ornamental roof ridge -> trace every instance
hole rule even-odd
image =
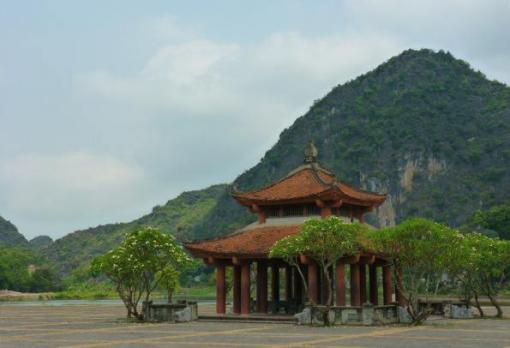
[[[335,174],[323,168],[317,163],[310,163],[301,165],[291,171],[281,178],[265,186],[256,189],[244,191],[239,190],[235,184],[233,187],[232,194],[234,197],[239,196],[246,194],[254,193],[265,190],[274,186],[284,181],[305,170],[310,170],[313,174],[318,183],[327,187],[332,188],[337,181]],[[334,180],[330,183],[327,182],[320,178],[319,171],[327,175],[332,177]]]

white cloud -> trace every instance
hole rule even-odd
[[[248,129],[253,125],[258,132],[268,131],[257,127],[261,120],[283,120],[286,124],[315,99],[340,82],[353,78],[398,52],[401,48],[395,40],[377,35],[359,35],[349,34],[315,38],[304,36],[296,32],[274,34],[257,44],[225,44],[202,40],[196,40],[160,47],[136,74],[120,76],[107,72],[96,71],[78,75],[75,82],[78,88],[111,101],[131,104],[143,110],[168,110],[166,117],[177,119],[213,118],[218,122],[230,123],[241,118]],[[144,113],[145,118],[158,113]]]
[[[139,192],[143,177],[143,171],[139,168],[109,156],[96,155],[83,152],[75,152],[56,155],[47,155],[35,154],[21,155],[0,164],[0,185],[3,189],[4,209],[14,213],[23,212],[24,216],[29,216],[34,219],[49,220],[60,220],[73,219],[81,215],[98,215],[103,211],[118,212],[130,205]]]

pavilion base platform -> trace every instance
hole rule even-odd
[[[269,323],[294,324],[297,324],[298,322],[294,315],[281,315],[271,314],[253,313],[240,315],[236,314],[215,314],[199,315],[198,318],[199,321],[221,321],[244,322]]]
[[[394,324],[402,322],[400,316],[402,307],[398,307],[398,305],[390,305],[376,306],[369,304],[361,306],[333,306],[329,307],[317,305],[318,306],[307,306],[302,312],[295,315],[299,325],[324,325],[324,317],[327,315],[328,320],[331,325],[356,325],[373,326]]]

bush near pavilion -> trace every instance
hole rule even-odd
[[[282,258],[291,265],[296,267],[302,279],[305,293],[308,293],[307,284],[302,270],[298,261],[300,255],[306,255],[317,263],[322,271],[328,288],[328,296],[326,302],[326,307],[329,308],[333,302],[333,280],[330,278],[337,260],[345,256],[353,255],[365,250],[369,249],[371,244],[370,231],[365,225],[358,223],[347,223],[335,216],[331,216],[323,219],[313,219],[309,220],[302,225],[298,234],[289,236],[276,242],[271,249],[269,256],[273,258]],[[324,316],[324,322],[328,325],[327,310]]]
[[[463,236],[457,231],[445,225],[422,218],[411,218],[394,227],[384,229],[374,234],[374,241],[380,251],[388,256],[396,271],[396,282],[399,292],[407,306],[407,310],[414,324],[421,324],[431,313],[431,308],[424,307],[419,305],[420,300],[426,300],[437,294],[448,270],[451,265],[458,262],[461,255]]]
[[[150,227],[143,227],[128,234],[126,238],[119,246],[105,254],[94,259],[91,265],[92,272],[96,275],[103,274],[114,283],[116,291],[126,307],[128,318],[134,317],[138,319],[143,319],[143,314],[138,312],[138,305],[141,299],[148,301],[152,292],[163,285],[167,288],[170,297],[178,282],[178,271],[184,268],[191,263],[190,259],[172,235],[166,234],[157,229]]]
[[[395,281],[414,325],[422,324],[432,312],[430,307],[419,305],[420,300],[426,302],[441,290],[448,289],[448,285],[453,285],[461,298],[469,303],[474,302],[483,318],[484,314],[478,300],[479,296],[487,296],[497,311],[497,317],[502,317],[502,311],[497,298],[500,292],[510,284],[510,241],[495,239],[476,233],[463,234],[443,224],[422,218],[411,218],[396,226],[376,231],[372,231],[362,224],[348,224],[335,217],[329,217],[324,219],[311,219],[304,224],[298,234],[290,236],[276,242],[271,249],[270,257],[281,258],[297,269],[302,279],[304,288],[307,294],[307,283],[299,262],[300,255],[308,256],[321,266],[329,289],[326,307],[332,306],[333,283],[330,277],[332,269],[339,258],[355,254],[361,251],[370,251],[386,256],[397,271]]]
[[[506,240],[493,239],[478,233],[469,233],[464,236],[463,247],[459,253],[461,256],[451,267],[450,273],[456,281],[456,288],[459,290],[461,298],[469,302],[473,301],[478,310],[481,317],[486,316],[479,302],[479,296],[486,296],[497,311],[496,317],[500,318],[504,315],[498,300],[498,296],[502,290],[508,287],[510,280],[510,242]]]

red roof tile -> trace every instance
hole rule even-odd
[[[266,256],[275,242],[285,237],[298,233],[299,229],[299,225],[293,225],[291,226],[271,226],[255,228],[247,230],[243,230],[234,234],[216,239],[185,244],[186,249],[190,251],[192,255],[196,257],[219,256]]]
[[[308,198],[316,199],[323,195],[333,196],[338,199],[346,198],[348,200],[358,201],[364,205],[371,206],[378,206],[384,202],[387,196],[379,194],[356,189],[338,181],[333,174],[317,166],[311,165],[304,165],[295,170],[282,179],[262,189],[249,192],[234,193],[233,196],[242,204],[249,204],[250,202],[263,203],[263,202],[272,203],[279,201],[300,200]]]

